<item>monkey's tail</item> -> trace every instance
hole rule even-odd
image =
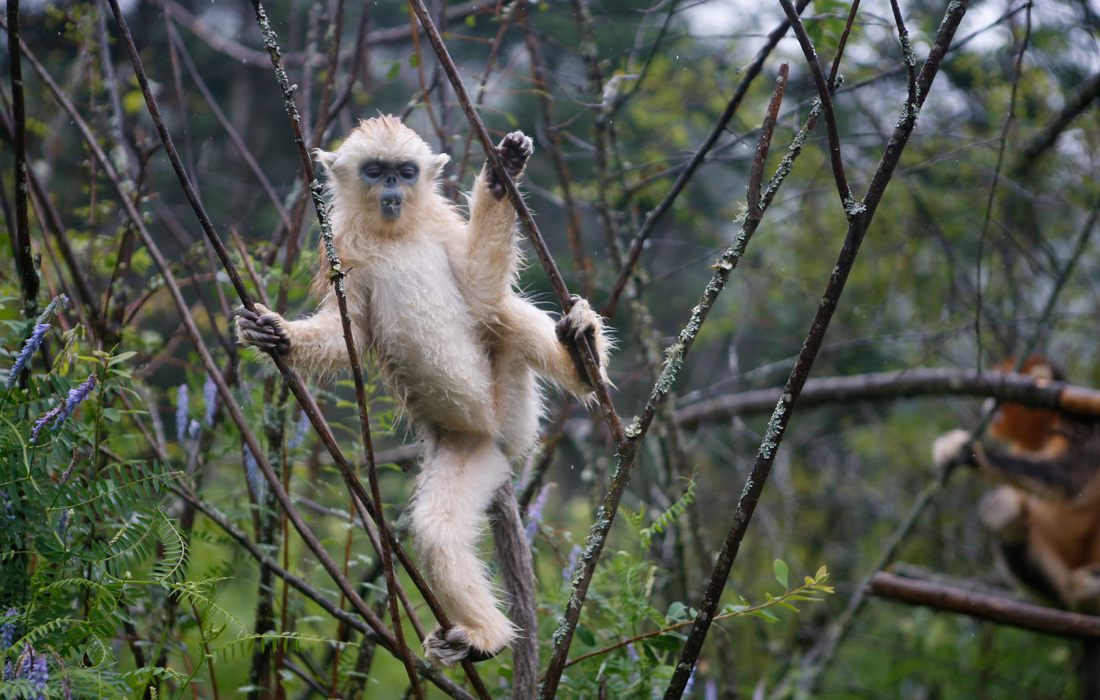
[[[495,493],[490,509],[492,529],[503,588],[507,596],[509,617],[519,631],[513,645],[512,700],[526,700],[537,695],[539,664],[538,624],[536,610],[536,582],[531,551],[527,539],[512,484],[506,481]]]
[[[488,568],[479,555],[477,543],[487,518],[486,512],[499,486],[508,481],[511,468],[507,459],[490,436],[450,434],[440,437],[427,451],[410,510],[412,530],[423,570],[444,610],[465,635],[464,642],[484,653],[495,654],[512,641],[515,628],[498,606]],[[450,652],[466,652],[457,648],[444,650],[437,656],[442,662],[451,663],[462,657],[450,658]]]

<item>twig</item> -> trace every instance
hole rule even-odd
[[[879,571],[869,582],[869,592],[873,595],[912,605],[931,607],[937,610],[958,613],[979,619],[1046,634],[1064,637],[1100,638],[1100,617],[1065,611],[1016,600],[927,581],[906,578]]]
[[[834,179],[842,205],[848,218],[852,219],[858,212],[858,208],[852,206],[854,203],[844,170],[838,129],[832,101],[831,87],[823,72],[814,47],[795,9],[790,0],[779,0],[781,5],[799,42],[816,85],[821,106],[825,117],[830,156]],[[848,24],[854,15],[857,4],[854,3]],[[839,65],[840,52],[839,51],[834,66]]]
[[[367,624],[360,618],[342,609],[303,579],[281,566],[278,561],[264,553],[245,533],[214,507],[183,486],[173,483],[170,487],[172,492],[190,504],[219,527],[230,537],[240,545],[260,564],[269,568],[279,577],[314,602],[334,618],[365,635],[368,640],[385,644],[384,640]],[[474,696],[458,686],[440,671],[425,663],[420,666],[423,674],[450,696],[464,700],[473,700]]]
[[[592,296],[593,272],[591,261],[585,252],[581,231],[580,213],[571,188],[572,178],[562,152],[562,140],[554,115],[554,106],[546,63],[537,37],[530,25],[528,4],[526,0],[517,0],[520,6],[514,10],[519,16],[531,65],[532,81],[541,110],[552,163],[556,172],[563,202],[566,221],[567,242],[572,253],[575,272],[579,275],[585,298]]]
[[[37,316],[37,299],[39,288],[39,279],[35,269],[31,246],[28,215],[28,199],[26,157],[26,120],[21,58],[19,49],[20,35],[19,0],[8,0],[6,8],[8,41],[8,56],[11,91],[11,104],[13,128],[15,235],[11,240],[12,251],[20,281],[23,297],[23,314],[25,318],[32,319]]]
[[[496,65],[496,60],[504,39],[514,19],[517,5],[513,3],[506,6],[506,10],[502,15],[498,9],[499,26],[490,48],[478,85],[477,93],[474,102],[474,110],[480,110],[485,93],[487,83],[493,69]],[[464,142],[463,155],[454,174],[456,182],[462,183],[469,158],[474,136],[472,132],[468,132]],[[503,0],[499,0],[499,4],[503,4]]]
[[[601,311],[605,316],[613,317],[628,280],[632,274],[646,241],[660,218],[668,211],[725,130],[727,125],[736,113],[751,84],[761,71],[765,60],[789,29],[789,22],[782,22],[768,34],[767,41],[746,69],[725,109],[706,138],[680,173],[661,202],[647,213],[641,227],[635,235],[613,288]],[[809,0],[798,0],[799,13],[809,4]]]
[[[850,212],[847,235],[808,333],[759,447],[754,465],[742,491],[733,519],[700,604],[692,629],[684,646],[665,695],[666,700],[680,699],[697,660],[732,567],[767,479],[793,410],[815,360],[870,223],[916,123],[917,112],[905,109],[885,150],[863,201]],[[918,78],[922,105],[968,4],[968,0],[959,0],[949,5],[929,55]],[[787,10],[790,0],[781,0]]]
[[[223,111],[196,67],[190,54],[174,26],[169,24],[169,33],[170,41],[177,46],[184,65],[191,79],[199,90],[211,111],[235,147],[245,164],[255,177],[261,188],[267,196],[283,226],[290,230],[292,226],[290,217],[269,179],[257,161],[241,135]]]
[[[1022,63],[1031,35],[1031,19],[1032,1],[1026,3],[1025,24],[1025,32],[1016,59],[1007,114],[1001,131],[996,162],[988,192],[982,226],[978,241],[978,247],[975,258],[975,323],[976,365],[980,370],[982,361],[982,338],[981,331],[983,290],[982,277],[982,263],[988,231],[992,218],[992,211],[1003,165],[1009,131],[1015,120],[1016,101],[1022,70]]]

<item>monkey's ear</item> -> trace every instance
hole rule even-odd
[[[318,148],[313,150],[313,156],[316,162],[320,164],[326,171],[331,171],[333,163],[334,163],[338,155],[334,152],[329,152]]]
[[[432,157],[429,161],[427,177],[426,180],[434,180],[441,173],[443,168],[452,159],[446,154],[439,154]]]

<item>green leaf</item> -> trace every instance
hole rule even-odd
[[[787,564],[780,559],[775,559],[774,564],[774,574],[777,581],[786,589],[789,587],[788,581],[789,579],[789,569]]]
[[[137,355],[137,351],[127,351],[114,356],[108,361],[108,366],[112,366],[118,364],[127,360]]]
[[[581,642],[588,646],[595,646],[596,642],[594,635],[590,630],[583,626],[578,626],[576,633]]]
[[[672,603],[669,607],[666,617],[669,622],[677,622],[686,619],[687,607],[683,602],[677,601]]]

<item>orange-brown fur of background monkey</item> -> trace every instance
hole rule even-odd
[[[1057,606],[1086,612],[1100,612],[1100,460],[1100,422],[1094,417],[1076,415],[1057,410],[1032,408],[1007,402],[999,410],[988,434],[1008,446],[1007,450],[971,441],[967,431],[955,430],[936,440],[933,451],[937,464],[971,464],[1004,484],[985,496],[980,505],[981,520],[994,532],[1007,567],[1026,587]],[[1062,380],[1061,373],[1042,357],[1029,357],[1020,370],[1041,380]],[[1000,369],[1010,370],[1014,361],[1004,362]]]

